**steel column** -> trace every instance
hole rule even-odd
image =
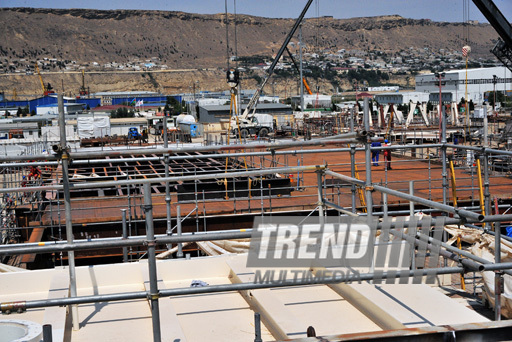
[[[65,209],[66,231],[66,235],[68,244],[72,244],[74,239],[73,234],[73,230],[71,214],[71,205],[68,166],[68,161],[69,155],[67,147],[66,136],[65,117],[63,95],[61,92],[58,96],[59,119],[60,137],[60,143],[59,152],[62,158],[62,174]],[[70,297],[77,297],[75,261],[75,255],[73,249],[68,252],[68,262],[70,281]],[[78,307],[74,304],[71,308],[73,330],[79,330],[79,324]]]
[[[152,315],[153,339],[156,342],[160,342],[161,340],[159,305],[158,299],[159,295],[157,280],[156,257],[155,249],[156,247],[156,242],[154,234],[153,217],[153,210],[150,184],[144,184],[144,207],[143,207],[146,219],[147,239],[147,244],[148,264],[150,288],[148,295],[150,302]]]
[[[369,134],[366,139],[365,148],[365,169],[366,173],[365,188],[367,212],[368,216],[368,220],[371,220],[373,208],[372,190],[371,167],[372,163],[371,158],[371,140]],[[365,131],[368,132],[370,131],[370,127],[369,123],[370,119],[369,117],[370,113],[369,106],[369,101],[366,96],[364,99],[364,123]]]

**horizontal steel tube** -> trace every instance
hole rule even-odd
[[[495,263],[485,264],[480,266],[480,271],[491,271],[508,269],[512,269],[512,262],[507,262],[505,263]]]
[[[144,245],[148,240],[143,237],[133,239],[119,239],[112,241],[91,241],[59,244],[53,243],[43,245],[26,247],[17,247],[13,245],[7,248],[0,248],[0,255],[11,255],[37,253],[44,253],[64,251],[75,250],[102,249],[116,247],[139,246]],[[169,236],[165,235],[155,238],[156,244],[174,244],[186,242],[206,241],[247,238],[251,238],[251,231],[233,231],[235,232],[212,233],[200,233],[178,236]]]
[[[207,146],[195,145],[165,148],[161,147],[155,148],[154,147],[133,149],[125,149],[105,151],[74,152],[70,153],[70,159],[81,158],[93,158],[109,156],[140,155],[148,154],[149,151],[151,154],[178,153],[188,153],[218,151],[240,150],[255,149],[275,149],[290,148],[298,146],[333,145],[341,143],[355,143],[358,133],[347,133],[326,140],[322,139],[315,139],[308,141],[290,141],[274,143],[264,143],[260,142],[254,143],[226,145],[211,145]],[[0,162],[16,161],[21,160],[57,160],[56,155],[48,155],[43,155],[20,156],[6,157],[0,157]]]
[[[260,156],[285,155],[294,154],[309,154],[322,153],[345,152],[350,151],[350,148],[331,148],[329,149],[318,149],[296,150],[274,151],[272,152],[268,151],[250,152],[228,153],[205,154],[189,155],[175,155],[169,156],[169,160],[194,160],[199,159],[222,158],[237,157]],[[91,159],[77,159],[72,161],[73,165],[89,165],[106,163],[110,163],[114,164],[119,163],[143,161],[164,161],[164,155],[160,157],[149,157],[115,158]],[[34,165],[43,166],[55,166],[59,164],[59,161],[43,161],[41,162],[4,163],[0,164],[0,167],[9,167],[30,166]],[[359,148],[355,150],[363,151],[363,148]],[[154,154],[152,150],[147,152]]]
[[[273,168],[268,168],[260,170],[250,171],[224,172],[212,174],[193,175],[185,176],[157,177],[142,179],[108,181],[94,182],[76,183],[70,184],[70,189],[81,189],[105,187],[116,187],[121,185],[134,184],[157,183],[168,182],[191,181],[209,179],[217,179],[266,175],[276,173],[294,173],[302,171],[314,171],[325,168],[322,166],[295,166],[297,167]],[[47,186],[9,188],[4,188],[0,189],[0,193],[19,192],[41,191],[48,190],[63,190],[63,185],[49,185]]]
[[[79,244],[107,242],[108,243],[115,243],[119,241],[124,241],[123,245],[112,245],[108,247],[124,247],[130,241],[136,241],[136,245],[140,245],[141,241],[144,241],[145,236],[140,235],[138,236],[131,236],[124,240],[119,237],[74,240],[75,243]],[[32,243],[23,243],[12,245],[8,244],[4,245],[0,245],[0,254],[4,254],[3,250],[12,250],[18,248],[36,247],[36,248],[60,245],[66,245],[67,241],[44,241],[46,242]],[[248,228],[243,230],[230,230],[196,233],[183,233],[182,238],[189,236],[204,236],[204,240],[199,241],[208,241],[209,237],[222,233],[233,234],[234,238],[243,238],[252,229]],[[488,217],[492,217],[497,220],[493,222],[504,221],[512,221],[512,215],[493,215]],[[452,224],[460,224],[462,220],[458,218],[451,218],[447,217],[443,219],[445,225]],[[411,222],[416,226],[420,226],[423,225],[424,220],[413,220],[411,221],[404,221],[403,223],[407,228]],[[431,226],[436,226],[436,217],[434,217],[429,221]],[[167,237],[167,234],[154,235],[158,239]],[[327,204],[334,207],[338,207],[338,206],[329,202],[324,202]],[[381,228],[383,224],[378,222],[377,228]],[[391,221],[390,226],[394,227],[396,223]],[[144,222],[144,220],[140,220],[136,222]],[[494,232],[490,231],[488,233],[492,234]],[[349,216],[353,216],[351,212]],[[188,240],[181,242],[189,242]]]
[[[486,153],[487,154],[510,155],[508,156],[512,155],[512,151],[493,149],[484,147],[472,146],[462,145],[458,145],[446,144],[446,147],[459,149],[472,150],[480,152],[482,154]]]
[[[461,273],[465,270],[461,267],[447,267],[445,268],[437,268],[407,271],[402,271],[384,272],[380,274],[368,273],[358,274],[352,278],[342,279],[335,278],[319,280],[315,278],[308,278],[296,281],[271,282],[259,283],[243,283],[231,284],[211,285],[200,287],[192,287],[172,289],[161,289],[159,292],[159,297],[166,297],[234,291],[239,291],[282,287],[299,286],[318,284],[325,284],[347,282],[355,282],[373,280],[376,278],[381,279],[389,279],[403,277],[407,277],[431,275]],[[144,291],[86,296],[79,297],[26,301],[24,307],[29,309],[54,306],[58,306],[114,301],[142,299],[148,297],[148,292]]]

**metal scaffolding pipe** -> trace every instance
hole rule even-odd
[[[177,236],[180,237],[182,236],[182,228],[181,211],[181,207],[178,205],[176,209],[177,212],[176,216],[177,222]],[[177,257],[179,258],[183,258],[183,252],[182,247],[183,247],[182,243],[178,243],[178,248]]]
[[[408,271],[404,270],[378,273],[365,273],[361,274],[355,273],[355,277],[332,277],[332,279],[325,278],[319,279],[313,277],[296,280],[289,280],[281,282],[243,283],[214,285],[199,287],[191,287],[171,289],[161,289],[159,293],[159,298],[166,297],[235,291],[288,287],[321,284],[325,284],[366,281],[377,279],[391,279],[403,277],[412,277],[436,275],[460,273],[464,272],[464,267],[444,267],[440,268],[425,269]],[[117,293],[111,294],[84,296],[72,298],[61,298],[55,299],[35,300],[23,302],[8,302],[0,303],[0,310],[2,313],[13,312],[17,312],[11,310],[15,304],[22,310],[46,307],[113,301],[143,299],[148,297],[148,291],[139,291],[137,292]]]
[[[481,272],[486,271],[492,271],[508,269],[512,269],[512,262],[507,262],[505,263],[493,263],[485,264],[481,265],[479,269]]]
[[[121,209],[122,215],[122,238],[123,240],[128,239],[128,231],[127,226],[126,213],[127,209]],[[127,247],[123,247],[123,261],[124,263],[128,262],[128,251]]]
[[[67,147],[66,136],[66,127],[63,97],[63,93],[59,93],[58,96],[59,121],[60,135],[60,145],[58,149],[62,159],[63,179],[62,177],[64,194],[66,230],[67,244],[73,244],[73,231],[71,211],[70,186],[68,172],[69,152]],[[77,297],[76,280],[75,259],[74,250],[68,250],[68,258],[70,285],[70,297]],[[71,312],[73,330],[79,330],[78,306],[74,305],[70,308]]]
[[[170,185],[168,181],[165,184],[165,191],[166,213],[166,231],[167,235],[172,235],[171,212],[171,202]],[[168,136],[167,117],[167,113],[164,113],[163,123],[164,137],[164,148],[168,148]],[[169,153],[164,154],[165,174],[165,178],[169,178]],[[167,248],[170,249],[172,248],[172,245],[168,245]]]
[[[389,195],[397,197],[433,208],[435,208],[449,213],[456,214],[462,217],[474,220],[481,222],[485,219],[484,215],[479,214],[469,211],[442,204],[429,200],[420,197],[414,196],[394,190],[375,184],[371,185],[374,190],[386,193]],[[326,169],[325,174],[338,178],[348,183],[356,184],[361,186],[365,185],[365,182],[357,179],[355,179]]]
[[[153,209],[150,184],[144,184],[143,190],[144,194],[144,204],[143,209],[145,213],[146,220],[147,242],[148,265],[150,289],[148,296],[150,303],[152,316],[153,338],[154,342],[160,342],[161,340],[159,304],[158,300],[159,294],[157,281],[156,258],[155,260],[156,254],[155,250],[156,246],[156,241],[154,236],[153,215]]]
[[[177,155],[169,156],[169,160],[190,160],[216,158],[234,158],[239,157],[284,155],[328,153],[341,152],[348,152],[352,150],[357,151],[364,151],[364,148],[350,147],[352,148],[337,148],[319,149],[297,150],[269,151],[249,152],[229,153],[203,154]],[[152,157],[146,156],[144,157],[118,158],[106,158],[102,159],[98,158],[92,159],[77,159],[73,160],[73,165],[86,165],[108,163],[119,163],[143,161],[160,161],[166,158],[164,157]],[[37,165],[38,166],[55,166],[59,165],[59,161],[50,161],[49,160],[37,162],[5,163],[0,164],[0,167],[13,167]],[[420,145],[395,145],[388,147],[371,147],[371,149],[401,149],[419,147]],[[437,144],[433,144],[431,145],[421,145],[423,148],[441,146]],[[155,154],[154,151],[147,150],[148,153]]]
[[[471,271],[479,271],[481,264],[477,263],[473,260],[461,258],[454,253],[446,250],[441,249],[440,247],[443,246],[441,241],[433,239],[428,241],[422,240],[420,236],[418,231],[415,236],[405,234],[403,231],[399,231],[392,229],[388,232],[393,235],[398,237],[406,241],[411,244],[415,245],[422,248],[425,247],[429,250],[434,250],[438,251],[441,256],[448,258],[457,262],[462,265],[467,269]],[[414,223],[414,221],[409,221],[409,223]]]
[[[320,166],[304,166],[277,168],[270,168],[252,171],[241,171],[221,173],[208,174],[184,176],[175,176],[163,178],[153,178],[126,180],[109,181],[76,183],[72,184],[72,189],[84,189],[104,187],[115,187],[123,185],[140,184],[150,184],[168,182],[191,181],[218,178],[227,178],[246,177],[264,175],[278,173],[293,173],[303,171],[314,171],[323,169],[326,166]],[[57,185],[50,185],[48,186],[22,187],[14,188],[0,189],[0,193],[17,192],[43,191],[50,190],[63,190],[63,186]]]
[[[298,146],[335,145],[342,143],[355,143],[359,137],[359,134],[354,132],[339,135],[334,138],[332,137],[318,139],[314,139],[307,141],[296,141],[274,142],[266,143],[259,141],[254,143],[225,145],[191,146],[175,146],[167,148],[157,147],[118,150],[102,151],[76,152],[70,154],[70,158],[75,159],[79,159],[116,156],[153,154],[176,153],[187,153],[236,150],[257,149],[269,149],[267,150],[289,148]],[[7,156],[0,157],[0,162],[24,160],[56,160],[56,157],[45,154],[43,155],[38,155],[9,157]]]
[[[351,177],[356,179],[355,172],[356,163],[355,158],[356,148],[353,146],[350,147],[351,173]],[[357,189],[355,184],[351,184],[351,203],[352,203],[351,207],[352,213],[356,213],[356,193]],[[351,129],[353,132],[353,112],[351,115]]]
[[[371,187],[372,183],[371,164],[372,166],[371,153],[371,140],[368,134],[365,143],[365,171],[366,175],[365,184],[365,197],[368,220],[371,220],[373,209],[373,201]],[[364,97],[364,123],[365,131],[368,132],[370,131],[370,116],[369,101],[368,97]]]
[[[465,257],[484,265],[488,264],[492,264],[492,262],[486,259],[477,256],[471,253],[457,248],[447,244],[441,241],[440,245],[447,250],[454,253]],[[418,231],[417,236],[417,237],[422,240],[431,243],[435,240],[433,238],[422,234]],[[504,271],[504,273],[506,273],[510,275],[512,275],[512,271],[508,270]]]

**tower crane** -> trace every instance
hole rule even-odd
[[[37,61],[35,64],[36,71],[39,77],[39,78],[42,88],[44,96],[48,96],[50,94],[54,94],[55,92],[52,87],[50,83],[49,83],[46,85],[44,84],[43,79],[38,66]]]

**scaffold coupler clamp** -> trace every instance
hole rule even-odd
[[[502,294],[505,292],[504,289],[504,281],[503,277],[504,275],[504,271],[502,270],[496,270],[494,274],[498,276],[496,277],[495,278],[495,292],[498,294]]]
[[[148,293],[147,296],[148,300],[158,300],[160,296],[159,293],[159,291],[155,292],[157,293]]]
[[[141,205],[141,209],[142,209],[144,213],[146,213],[152,210],[153,208],[153,206],[151,205],[143,205],[145,204]]]
[[[144,245],[148,247],[156,247],[157,244],[155,239],[151,240],[148,240],[144,241]]]

